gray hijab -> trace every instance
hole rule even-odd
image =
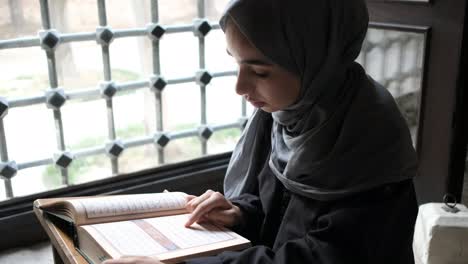
[[[368,27],[368,15],[364,0],[235,0],[230,2],[219,23],[224,31],[229,18],[257,49],[272,61],[300,77],[301,83],[300,99],[286,109],[269,114],[259,109],[255,110],[233,152],[224,183],[224,192],[227,197],[233,197],[245,192],[254,192],[258,164],[268,159],[269,168],[288,190],[299,195],[319,200],[335,200],[373,187],[415,177],[417,160],[408,129],[392,97],[386,90],[367,76],[361,66],[354,61],[359,54]],[[270,152],[261,151],[268,147],[261,143],[265,136],[271,139]],[[266,127],[273,118],[271,130]]]

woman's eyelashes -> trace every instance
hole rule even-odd
[[[267,78],[270,74],[268,70],[262,68],[248,67],[249,71],[255,76],[259,78]]]
[[[255,75],[260,78],[267,78],[269,75],[269,73],[267,72],[253,71],[254,75]]]
[[[238,63],[237,66],[237,71],[239,72],[243,71],[246,75],[246,76],[250,76],[253,78],[259,78],[264,79],[269,77],[270,75],[270,69],[266,69],[269,67],[259,67],[255,65],[246,64]]]

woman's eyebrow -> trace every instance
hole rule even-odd
[[[272,66],[273,64],[267,61],[259,59],[244,59],[246,60],[241,60],[240,63],[253,65],[264,66]]]
[[[265,60],[259,59],[243,59],[245,60],[241,60],[240,63],[247,64],[263,66],[272,66],[273,64]],[[230,56],[232,56],[232,54],[226,49],[227,54]]]

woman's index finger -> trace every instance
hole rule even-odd
[[[207,198],[197,205],[195,209],[193,211],[185,225],[185,227],[188,227],[197,221],[200,217],[206,213],[207,213],[218,206],[219,206],[223,205],[224,201],[223,199],[220,199],[220,197],[216,195],[211,195],[211,196]]]

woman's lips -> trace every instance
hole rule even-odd
[[[244,98],[247,101],[253,105],[254,107],[259,108],[260,108],[266,105],[266,103],[265,102],[252,99],[250,96],[245,95]]]
[[[261,107],[265,106],[265,103],[261,101],[253,101],[249,100],[249,101],[253,106],[257,108],[261,108]]]

